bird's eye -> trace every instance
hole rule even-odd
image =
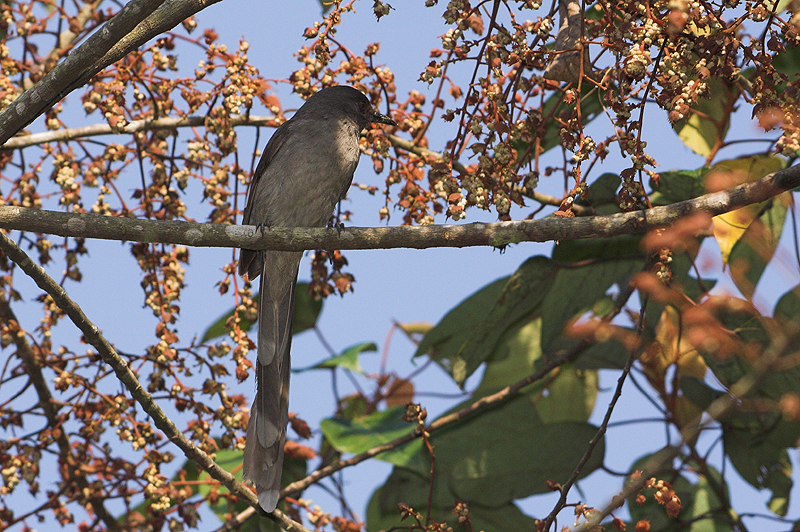
[[[361,101],[359,105],[361,111],[364,112],[366,111],[368,106],[367,102],[365,102]]]

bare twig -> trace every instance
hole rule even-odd
[[[571,488],[577,480],[583,468],[590,458],[594,450],[605,434],[617,402],[621,396],[624,383],[630,371],[639,351],[639,346],[635,346],[630,352],[625,365],[619,377],[613,397],[608,406],[602,422],[595,435],[589,443],[581,459],[566,482],[560,487],[560,497],[553,509],[547,517],[542,530],[548,531],[559,513],[567,505],[567,497]],[[645,309],[647,305],[647,296],[642,303],[636,330],[637,337],[640,337],[644,326]]]
[[[143,20],[157,9],[166,0],[132,0],[116,15],[99,29],[61,63],[52,70],[31,88],[26,91],[0,112],[0,143],[3,143],[70,92],[90,79],[97,71],[86,70],[88,66],[99,60]]]
[[[0,146],[0,150],[8,150],[24,148],[51,142],[64,142],[82,138],[105,135],[118,134],[120,130],[114,131],[106,122],[83,127],[63,129],[13,137]],[[206,120],[205,116],[191,116],[184,118],[164,118],[153,120],[139,120],[131,121],[120,132],[129,134],[141,131],[148,131],[203,126]],[[267,126],[275,121],[274,117],[233,116],[230,120],[232,126]]]
[[[29,379],[35,390],[49,427],[54,428],[61,426],[63,422],[58,413],[59,408],[55,402],[42,372],[42,360],[35,353],[24,334],[16,334],[19,330],[19,321],[5,298],[0,298],[0,321],[8,326],[9,330],[16,333],[11,335],[17,349],[16,354],[22,360]],[[119,530],[120,526],[116,519],[106,508],[104,503],[105,495],[90,488],[90,483],[82,471],[82,467],[72,450],[67,432],[63,430],[53,430],[52,434],[59,450],[59,458],[65,467],[67,476],[64,480],[73,482],[78,490],[89,494],[85,501],[91,505],[92,512],[100,518],[109,530]]]
[[[66,314],[82,333],[86,341],[95,348],[102,359],[111,366],[118,378],[127,388],[133,397],[153,420],[156,426],[177,446],[181,449],[186,457],[196,462],[198,466],[223,485],[233,494],[246,501],[253,507],[258,507],[258,501],[253,491],[235,479],[233,475],[219,466],[204,452],[195,446],[175,425],[155,402],[152,396],[142,387],[134,373],[76,303],[70,298],[62,287],[37,265],[11,240],[4,234],[0,233],[0,248],[7,257],[13,261],[43,290],[50,295],[57,306]],[[309,532],[305,527],[289,518],[278,509],[272,515],[284,530]]]
[[[711,403],[711,405],[692,422],[685,425],[681,432],[681,441],[678,445],[670,446],[648,460],[637,480],[630,479],[625,488],[612,498],[603,510],[594,514],[575,531],[586,532],[592,530],[627,498],[641,489],[644,484],[665,464],[676,458],[685,444],[695,440],[702,431],[718,420],[738,404],[741,399],[751,392],[781,358],[798,351],[797,347],[800,343],[800,323],[795,322],[788,325],[784,331],[777,332],[770,345],[752,365],[750,373],[740,379],[723,395]]]

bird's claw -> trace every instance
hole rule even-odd
[[[256,229],[263,235],[265,231],[271,231],[271,225],[267,222],[263,222],[256,224]]]
[[[345,227],[344,223],[337,221],[336,217],[331,217],[327,225],[328,230],[329,229],[336,229],[340,236],[342,231]]]

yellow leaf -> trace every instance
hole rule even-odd
[[[714,217],[714,223],[713,227],[714,235],[720,247],[723,264],[727,265],[728,259],[731,251],[736,242],[739,240],[752,221],[757,217],[761,209],[761,204],[755,204]]]
[[[725,81],[717,78],[709,78],[706,82],[708,86],[708,93],[691,106],[688,116],[676,122],[673,126],[679,137],[690,149],[701,156],[708,157],[719,149],[727,133],[734,102],[739,98],[739,88]]]
[[[723,161],[714,165],[706,177],[706,188],[711,192],[723,190],[749,182],[757,180],[769,174],[782,169],[786,166],[786,160],[780,157],[759,155]],[[723,264],[727,265],[731,251],[750,225],[759,215],[764,207],[764,203],[751,205],[714,217],[713,231],[721,252]]]

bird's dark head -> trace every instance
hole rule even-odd
[[[378,112],[374,109],[365,95],[353,87],[342,85],[322,89],[309,98],[303,107],[310,111],[314,109],[336,110],[355,120],[361,130],[371,123],[385,124],[397,126],[396,122],[389,117]]]

